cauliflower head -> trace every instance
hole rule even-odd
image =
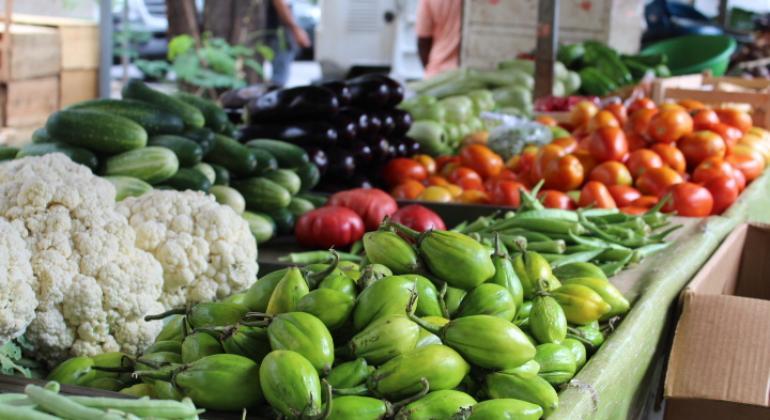
[[[26,332],[26,337],[35,348],[39,358],[54,364],[69,356],[90,355],[113,351],[137,354],[152,342],[160,330],[162,323],[144,321],[144,316],[164,310],[159,301],[163,285],[162,267],[151,255],[137,248],[135,233],[124,216],[115,210],[115,189],[109,182],[93,175],[87,167],[75,163],[62,154],[49,154],[44,156],[23,158],[0,165],[0,217],[4,217],[20,231],[30,253],[31,270],[34,276],[33,286],[37,301],[36,313]]]
[[[200,192],[188,191],[183,192],[164,190],[156,190],[137,197],[127,198],[118,204],[119,211],[126,217],[136,233],[136,245],[143,250],[150,252],[163,266],[164,282],[161,301],[167,309],[181,307],[188,303],[204,302],[223,298],[246,289],[255,281],[258,269],[256,242],[249,229],[248,223],[229,207],[216,202],[214,197]]]
[[[37,299],[34,291],[35,283],[30,262],[30,254],[26,247],[26,243],[18,230],[4,219],[0,218],[0,345],[23,334],[30,323],[34,318]]]

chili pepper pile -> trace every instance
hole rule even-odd
[[[510,217],[481,219],[457,228],[472,234],[442,230],[419,231],[389,220],[363,237],[364,262],[341,261],[336,252],[330,251],[333,258],[324,263],[282,269],[263,276],[249,290],[219,302],[203,303],[147,317],[148,321],[166,319],[166,324],[154,344],[135,360],[115,354],[67,360],[53,371],[50,379],[110,389],[132,388],[135,394],[174,399],[189,398],[199,407],[214,410],[248,410],[249,414],[268,417],[348,419],[487,418],[537,419],[554,411],[559,405],[558,390],[565,386],[602,344],[606,334],[629,309],[629,302],[606,278],[632,260],[655,250],[667,232],[652,234],[642,226],[665,226],[665,217],[654,211],[644,216],[628,216],[613,210],[587,210],[581,213],[545,209],[528,193],[522,193],[525,209]],[[558,254],[569,242],[576,252]],[[615,261],[614,268],[589,261]]]

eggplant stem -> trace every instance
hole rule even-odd
[[[339,254],[332,247],[329,250],[332,256],[332,260],[329,264],[327,268],[319,272],[315,273],[308,273],[307,275],[306,282],[311,286],[315,285],[323,279],[329,275],[337,269],[340,259]]]

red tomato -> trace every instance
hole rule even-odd
[[[742,171],[738,170],[734,170],[733,173],[733,178],[735,179],[740,191],[742,191],[745,189],[747,182],[745,176]]]
[[[607,186],[614,185],[623,185],[630,186],[632,183],[632,177],[627,167],[622,163],[614,161],[608,161],[600,164],[591,171],[589,175],[589,180],[601,182]]]
[[[636,206],[630,205],[632,206],[628,206],[620,207],[619,210],[623,213],[631,215],[642,215],[646,213],[649,209],[650,208]]]
[[[626,137],[622,130],[616,127],[600,127],[592,134],[588,145],[590,154],[600,162],[613,160],[617,161],[621,161],[623,157],[628,151],[628,145]]]
[[[681,151],[672,145],[663,143],[658,143],[651,146],[651,150],[658,154],[662,160],[664,164],[679,173],[684,173],[686,168],[686,163],[685,158]]]
[[[629,206],[636,200],[641,197],[641,193],[634,188],[626,185],[613,185],[608,187],[610,194],[618,206],[621,207]]]
[[[573,106],[570,112],[570,124],[574,127],[578,127],[588,123],[591,118],[598,112],[598,108],[593,102],[587,101],[582,101]]]
[[[677,104],[678,105],[689,111],[693,111],[701,109],[705,109],[707,107],[701,102],[696,100],[688,99],[685,99],[678,101]]]
[[[681,175],[672,169],[666,166],[659,168],[652,168],[645,171],[636,181],[636,186],[638,190],[644,194],[654,195],[659,196],[664,193],[667,188],[673,185],[683,182],[683,179]]]
[[[434,159],[436,164],[436,169],[437,171],[441,171],[444,167],[445,166],[450,163],[454,163],[459,164],[460,160],[458,156],[453,156],[445,155],[443,156],[439,156]]]
[[[733,146],[741,139],[743,135],[741,131],[736,128],[723,123],[717,123],[709,129],[714,132],[720,136],[724,140],[727,147],[728,154]]]
[[[743,173],[747,183],[752,181],[761,175],[764,169],[765,163],[757,153],[757,156],[745,155],[730,155],[726,157],[726,161],[741,172]]]
[[[337,206],[326,206],[304,213],[297,221],[295,227],[295,236],[300,246],[324,249],[335,247],[340,248],[345,247],[361,239],[364,233],[364,224],[360,216],[350,209]]]
[[[651,99],[646,97],[643,97],[638,99],[631,103],[628,109],[628,114],[630,115],[641,109],[656,109],[657,107],[655,103]]]
[[[577,141],[574,137],[568,136],[570,137],[562,137],[554,140],[550,143],[561,146],[568,154],[573,152],[577,149],[578,145]]]
[[[504,206],[520,207],[520,189],[526,189],[524,184],[514,181],[499,181],[490,192],[490,200],[492,204]]]
[[[512,171],[508,169],[505,169],[499,173],[497,176],[488,178],[484,182],[484,189],[491,191],[493,188],[494,184],[498,182],[503,180],[514,181],[518,181],[519,177]]]
[[[545,188],[565,191],[576,188],[583,182],[584,175],[583,168],[579,161],[575,156],[566,154],[565,150],[559,146],[553,144],[549,144],[541,148],[538,154],[537,160],[532,173],[535,181],[542,179],[545,181]]]
[[[500,173],[504,166],[502,158],[486,146],[479,144],[471,144],[460,149],[460,160],[462,165],[470,168],[477,172],[483,179],[494,176]]]
[[[654,206],[659,203],[659,198],[656,196],[647,195],[643,195],[632,202],[631,205],[637,207],[650,208]]]
[[[445,178],[441,176],[436,175],[432,175],[425,180],[424,183],[429,186],[444,186],[449,185],[449,181]]]
[[[695,169],[692,176],[692,181],[698,183],[702,184],[707,182],[711,179],[717,177],[726,176],[732,178],[735,171],[733,167],[723,158],[719,157],[713,157],[705,160],[698,165]]]
[[[681,138],[693,132],[693,122],[692,118],[685,110],[673,108],[662,110],[651,119],[648,130],[648,134],[650,138],[657,142],[672,143],[677,141]]]
[[[383,191],[378,189],[373,189],[357,188],[336,193],[331,196],[327,204],[330,206],[339,206],[349,208],[358,214],[363,220],[367,230],[374,230],[378,228],[384,218],[393,214],[398,210],[398,206],[395,200],[389,195]]]
[[[401,199],[412,200],[418,197],[422,193],[425,188],[425,186],[419,182],[414,180],[408,180],[403,183],[397,186],[391,190],[391,195],[396,199]]]
[[[628,119],[628,112],[625,106],[622,103],[618,102],[607,105],[604,109],[612,113],[616,120],[617,120],[621,127],[625,125]]]
[[[648,146],[647,142],[644,137],[638,134],[628,131],[630,132],[626,132],[626,136],[628,144],[628,148],[629,152],[632,152],[644,148]]]
[[[478,182],[480,186],[482,183],[482,179],[479,174],[472,169],[465,167],[461,166],[453,169],[451,173],[446,178],[452,183],[459,184],[460,180],[466,179]]]
[[[396,158],[389,161],[383,169],[383,178],[389,186],[395,186],[400,184],[409,179],[421,181],[428,177],[428,170],[418,162],[408,158]]]
[[[709,130],[720,122],[716,112],[711,109],[699,109],[691,112],[693,120],[694,130]]]
[[[600,110],[597,114],[592,117],[588,124],[588,129],[590,133],[600,128],[605,127],[614,127],[619,128],[620,124],[613,113],[607,110]]]
[[[540,115],[535,118],[535,121],[543,125],[553,127],[558,125],[558,123],[553,117],[545,115]]]
[[[628,125],[629,131],[630,131],[644,138],[647,137],[649,129],[649,125],[652,119],[659,111],[656,109],[643,108],[630,114]]]
[[[720,214],[737,200],[740,190],[737,182],[735,178],[731,176],[718,176],[708,180],[705,184],[705,188],[709,190],[713,198],[714,202],[712,210],[712,214],[716,215]]]
[[[573,154],[579,161],[579,162],[583,168],[583,173],[585,174],[589,173],[596,167],[598,163],[594,157],[586,150],[577,149]]]
[[[753,122],[751,116],[745,112],[731,108],[727,108],[723,109],[717,109],[716,113],[719,118],[720,122],[736,128],[740,130],[743,133],[747,132],[753,126]]]
[[[709,190],[697,184],[689,182],[683,182],[668,187],[666,193],[671,193],[671,198],[664,206],[664,211],[670,212],[675,210],[678,215],[688,217],[705,217],[711,214],[714,202],[713,198]]]
[[[632,151],[626,164],[633,178],[638,178],[646,169],[655,168],[663,167],[663,161],[659,155],[655,152],[653,150],[644,148]]]
[[[485,188],[483,183],[476,179],[467,177],[465,178],[460,178],[454,183],[458,186],[463,190],[477,190],[481,191]]]
[[[563,192],[555,190],[543,190],[538,194],[538,198],[542,201],[544,206],[548,208],[569,209],[567,210],[575,209],[575,205],[574,201],[570,197],[570,196]]]
[[[441,217],[433,211],[421,205],[413,204],[401,208],[391,216],[391,220],[404,225],[420,232],[424,232],[428,230],[446,230],[445,225]]]
[[[698,131],[684,137],[677,143],[677,147],[681,150],[689,167],[694,168],[703,161],[708,158],[715,157],[724,157],[726,152],[726,146],[724,140],[716,133],[709,131]]]
[[[605,185],[596,181],[590,181],[583,186],[580,195],[579,206],[584,207],[593,206],[597,208],[616,208],[617,206],[609,191]]]

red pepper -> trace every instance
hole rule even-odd
[[[372,189],[358,188],[339,192],[331,196],[328,202],[329,206],[341,206],[351,209],[363,219],[366,230],[376,230],[386,216],[390,216],[398,210],[398,206],[396,202],[390,195],[383,191],[378,189]]]
[[[438,230],[446,230],[445,225],[441,217],[433,211],[421,205],[413,204],[402,208],[392,215],[391,220],[411,228],[419,232],[424,232],[431,229]]]
[[[295,226],[295,236],[299,244],[306,247],[320,248],[345,247],[361,239],[364,233],[364,224],[360,216],[350,209],[337,206],[326,206],[306,213],[300,217]]]

